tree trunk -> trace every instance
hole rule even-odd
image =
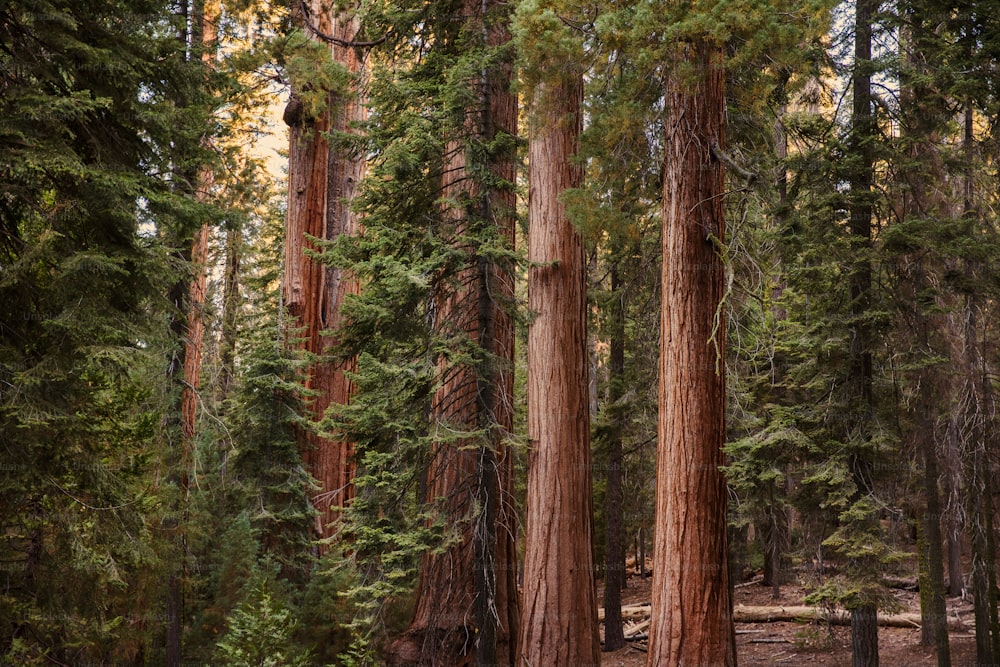
[[[235,360],[241,300],[240,288],[241,265],[243,250],[242,228],[234,227],[227,231],[225,265],[223,279],[223,306],[220,342],[220,375],[217,402],[221,404],[228,397],[233,386],[235,370]]]
[[[969,487],[969,525],[972,556],[971,575],[976,631],[977,664],[991,665],[1000,663],[1000,649],[997,645],[1000,635],[997,631],[997,600],[994,545],[994,526],[990,464],[987,446],[986,412],[988,403],[989,384],[977,334],[977,326],[980,310],[975,297],[969,296],[966,308],[966,347],[971,375],[967,386],[969,390],[971,433],[966,454],[967,476]]]
[[[698,76],[695,82],[676,74],[668,78],[666,96],[666,149],[663,186],[663,243],[658,449],[652,604],[655,611],[650,628],[648,662],[649,667],[685,665],[734,666],[736,660],[727,551],[727,489],[722,471],[725,434],[724,322],[721,307],[725,269],[720,255],[724,234],[724,178],[721,164],[713,152],[724,148],[725,82],[722,53],[703,42],[680,47],[678,66],[686,62]]]
[[[422,558],[415,611],[409,627],[390,649],[392,664],[449,665],[513,665],[517,626],[516,561],[516,514],[513,498],[513,456],[506,443],[513,430],[513,375],[514,325],[509,309],[514,299],[513,269],[508,263],[481,255],[476,244],[497,237],[508,250],[514,249],[515,177],[513,143],[503,138],[516,136],[516,101],[511,91],[511,64],[504,61],[483,72],[476,83],[481,97],[476,109],[467,114],[462,137],[448,143],[442,182],[442,200],[456,203],[442,213],[445,225],[457,249],[465,253],[466,264],[436,298],[434,329],[452,339],[464,338],[482,349],[482,363],[450,365],[441,360],[442,384],[431,405],[432,421],[454,434],[480,431],[483,435],[437,442],[427,469],[427,498],[441,503],[439,509],[452,525],[461,527],[461,539],[442,553],[426,552]],[[466,0],[462,15],[471,34],[483,34],[491,48],[509,42],[507,7],[496,1]],[[472,164],[475,155],[465,148],[470,142],[503,145],[486,156],[486,165]],[[493,185],[482,183],[477,175],[482,165],[493,175]]]
[[[773,600],[780,598],[780,587],[783,582],[785,568],[784,565],[788,559],[787,554],[790,549],[790,529],[787,511],[780,499],[776,499],[774,503],[766,513],[766,521],[762,531],[762,536],[764,548],[764,561],[762,585],[771,587]]]
[[[181,663],[184,608],[183,583],[185,571],[186,529],[188,509],[189,470],[191,469],[196,426],[204,333],[204,309],[206,300],[208,247],[210,228],[206,222],[194,233],[186,259],[192,273],[186,284],[178,283],[171,291],[170,299],[182,314],[171,323],[172,333],[182,340],[183,352],[171,365],[169,376],[176,377],[179,370],[182,380],[179,409],[180,425],[180,441],[176,473],[179,487],[176,510],[179,516],[176,535],[177,560],[171,565],[167,580],[166,621],[166,663],[168,667],[178,667]],[[185,11],[190,12],[190,22],[184,22],[191,35],[184,35],[184,40],[200,47],[199,57],[209,70],[213,67],[217,37],[217,23],[221,8],[215,0],[195,0],[189,4],[184,2]],[[215,178],[210,167],[201,167],[196,174],[194,198],[201,203],[208,201]]]
[[[872,386],[873,371],[870,335],[867,319],[870,308],[872,276],[871,260],[868,255],[872,241],[872,216],[871,189],[873,178],[873,154],[871,143],[876,134],[871,106],[871,44],[872,40],[871,23],[875,0],[856,0],[854,70],[852,76],[853,100],[851,138],[851,151],[858,164],[850,175],[849,228],[854,255],[850,276],[851,316],[854,329],[850,350],[851,376],[855,385],[853,399],[857,417],[857,435],[848,437],[867,439],[874,406]],[[877,606],[869,601],[851,610],[852,655],[854,667],[878,667],[878,647]],[[873,492],[872,463],[859,447],[850,454],[849,465],[856,488],[854,501]]]
[[[341,97],[331,91],[325,112],[316,118],[299,118],[290,128],[288,204],[285,233],[285,269],[282,288],[283,302],[292,318],[290,329],[301,330],[299,345],[318,358],[307,371],[306,388],[315,393],[308,408],[309,418],[319,422],[329,406],[348,404],[353,388],[345,373],[352,364],[340,365],[323,357],[338,341],[323,333],[336,330],[340,321],[340,308],[345,296],[359,289],[355,280],[338,268],[326,266],[304,254],[306,250],[319,250],[306,236],[327,240],[355,233],[358,221],[348,207],[364,169],[363,157],[331,148],[325,133],[355,131],[350,124],[364,118],[364,109],[356,93]],[[312,428],[303,428],[299,436],[303,461],[320,486],[312,501],[317,509],[316,532],[321,539],[333,536],[341,509],[348,504],[353,494],[353,445],[332,435],[320,435]],[[317,0],[310,0],[308,22],[301,15],[301,8],[296,8],[296,18],[307,26],[311,38],[323,40],[316,32],[350,42],[359,30],[359,19],[350,12],[335,12]],[[333,58],[355,76],[361,75],[363,65],[356,50],[331,44]]]
[[[934,273],[942,269],[932,242],[931,247],[902,257],[905,279],[901,286],[905,301],[910,306],[906,315],[912,322],[910,330],[915,367],[914,382],[920,392],[914,408],[913,420],[915,448],[924,465],[923,479],[925,511],[918,524],[918,565],[921,617],[921,644],[936,647],[938,667],[950,667],[950,651],[946,620],[941,524],[941,505],[938,484],[939,464],[935,435],[939,406],[945,402],[942,389],[943,383],[938,365],[932,361],[943,347],[935,334],[945,328],[936,308],[928,308],[924,301],[934,293]],[[898,171],[903,182],[902,210],[905,222],[947,217],[950,203],[941,196],[933,185],[946,177],[938,151],[941,128],[946,124],[948,113],[934,89],[927,84],[929,73],[924,64],[934,59],[934,45],[927,40],[922,7],[911,6],[909,26],[901,31],[901,47],[906,49],[906,67],[901,76],[901,131],[911,159]]]
[[[952,415],[949,419],[946,438],[947,454],[944,458],[945,471],[942,477],[942,492],[947,508],[944,514],[945,528],[945,537],[947,544],[948,572],[948,595],[952,597],[964,597],[965,591],[962,563],[963,538],[964,532],[962,521],[964,499],[961,492],[961,481],[962,477],[960,448],[958,438],[956,416]]]
[[[791,548],[791,523],[788,509],[785,504],[787,496],[787,473],[780,487],[776,488],[777,496],[766,514],[763,535],[764,550],[763,585],[771,587],[773,600],[781,597],[781,585],[786,583],[790,560],[788,554]],[[774,227],[782,236],[785,232],[788,203],[788,182],[786,164],[788,153],[788,139],[784,123],[787,107],[785,102],[786,94],[787,75],[778,92],[781,102],[776,111],[772,130],[777,168],[774,181],[777,197],[773,218]],[[771,314],[776,322],[787,320],[787,312],[779,303],[785,284],[779,264],[771,289]],[[783,378],[786,370],[778,352],[774,351],[772,373],[775,378]],[[776,385],[771,392],[782,391]],[[777,385],[783,380],[777,380],[771,384]]]
[[[608,401],[611,413],[612,425],[609,435],[606,480],[605,526],[605,568],[603,605],[607,615],[604,620],[605,635],[604,651],[616,651],[625,645],[621,612],[621,593],[624,582],[624,549],[622,537],[623,511],[623,442],[624,418],[620,402],[624,394],[624,377],[625,355],[624,306],[617,259],[611,268],[611,290],[613,298],[609,369],[609,390]]]
[[[873,605],[865,605],[852,609],[850,614],[851,626],[852,667],[879,667],[877,608]]]
[[[571,161],[577,152],[581,129],[582,77],[572,72],[558,82],[542,83],[535,92],[529,143],[529,308],[534,317],[528,328],[528,420],[529,442],[526,533],[520,643],[518,665],[563,667],[600,664],[600,652],[592,562],[592,505],[590,461],[585,258],[581,239],[568,219],[560,196],[568,189],[581,186],[582,169]]]

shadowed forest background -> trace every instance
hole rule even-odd
[[[0,665],[595,665],[611,650],[650,666],[764,664],[736,634],[750,607],[810,606],[818,619],[795,636],[800,648],[834,640],[833,623],[855,667],[878,666],[880,623],[905,611],[932,665],[1000,665],[997,573],[1000,241],[1000,16],[993,1],[649,0],[343,0],[8,0],[0,4]]]

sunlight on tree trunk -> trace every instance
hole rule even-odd
[[[307,237],[331,241],[342,235],[355,234],[358,224],[349,206],[364,170],[363,158],[335,144],[332,148],[325,133],[348,133],[358,131],[351,124],[364,118],[364,108],[354,90],[344,96],[332,91],[328,96],[325,111],[316,118],[298,118],[290,129],[288,206],[286,224],[283,302],[292,318],[288,335],[302,337],[300,343],[308,353],[321,356],[309,367],[306,388],[315,394],[310,398],[309,417],[318,422],[330,406],[348,404],[353,389],[345,372],[351,369],[350,361],[344,366],[321,357],[337,344],[335,338],[326,334],[338,328],[343,298],[359,289],[355,280],[340,268],[326,266],[305,254],[305,250],[319,250]],[[315,528],[320,539],[335,535],[341,508],[348,504],[353,494],[353,445],[332,434],[322,434],[304,429],[300,435],[303,461],[321,486],[312,499],[318,511]],[[359,29],[359,20],[353,13],[329,8],[315,0],[309,4],[308,33],[312,39],[323,40],[316,32],[344,41],[353,40]],[[364,65],[357,50],[331,44],[333,59],[358,77]]]

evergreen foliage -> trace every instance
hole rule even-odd
[[[481,516],[478,504],[456,520],[428,490],[433,453],[443,446],[489,451],[496,425],[445,423],[434,410],[435,396],[459,368],[489,375],[503,364],[456,322],[439,318],[446,297],[467,286],[469,265],[516,269],[520,295],[526,267],[484,216],[483,192],[517,188],[496,175],[491,162],[520,148],[511,136],[485,137],[479,118],[484,73],[519,59],[522,102],[532,102],[549,74],[586,75],[580,163],[587,177],[562,198],[590,253],[595,553],[604,551],[606,471],[622,472],[624,544],[655,525],[652,509],[664,80],[675,61],[677,44],[705,40],[726,52],[728,117],[726,243],[716,245],[726,264],[727,446],[732,551],[746,550],[736,575],[756,569],[761,553],[775,588],[798,566],[813,602],[860,610],[893,608],[883,578],[916,565],[922,594],[943,605],[942,548],[947,551],[951,594],[962,591],[963,564],[975,603],[978,661],[1000,660],[994,525],[998,262],[996,191],[998,19],[986,3],[913,0],[876,7],[873,58],[860,64],[851,56],[850,4],[725,1],[703,3],[516,2],[515,44],[492,49],[458,0],[375,2],[363,6],[368,118],[362,135],[330,135],[330,142],[368,156],[367,174],[353,206],[364,222],[360,235],[322,246],[318,259],[349,271],[362,288],[345,303],[336,355],[353,360],[354,398],[315,424],[302,419],[306,369],[318,360],[297,352],[281,301],[283,205],[260,160],[248,155],[278,84],[293,87],[304,119],[318,116],[356,84],[326,45],[293,26],[288,3],[224,2],[217,22],[219,49],[199,43],[198,3],[157,0],[10,0],[0,10],[0,630],[0,661],[6,665],[164,663],[164,606],[172,573],[182,594],[183,659],[222,664],[372,664],[406,624],[423,555],[446,553]],[[355,496],[330,544],[313,543],[315,483],[302,463],[301,428],[348,439],[356,449]],[[209,270],[197,431],[183,451],[179,412],[188,287],[196,271]],[[860,67],[873,76],[870,122],[852,115],[851,79]],[[501,304],[518,318],[518,386],[524,385],[524,331],[531,316],[519,300]],[[191,266],[191,238],[205,223],[211,228],[208,267]],[[871,395],[858,387],[861,352],[871,356]],[[871,206],[871,239],[863,238],[852,214]],[[459,155],[468,186],[445,185]],[[519,416],[511,440],[524,438],[523,405]],[[870,188],[859,174],[872,163]]]
[[[148,610],[134,608],[135,591],[155,561],[153,517],[157,501],[150,474],[160,411],[160,360],[162,297],[169,266],[153,232],[154,225],[183,228],[203,211],[171,183],[189,161],[204,159],[198,141],[205,123],[203,110],[186,106],[195,93],[200,71],[185,59],[169,3],[77,2],[8,3],[0,15],[0,86],[4,91],[0,105],[0,229],[0,292],[3,472],[3,625],[10,629],[0,647],[12,660],[25,664],[51,659],[66,663],[134,660],[143,654],[143,641],[152,627]]]

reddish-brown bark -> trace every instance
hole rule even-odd
[[[459,532],[459,540],[442,553],[426,553],[422,560],[414,616],[406,632],[390,648],[392,665],[512,665],[517,628],[516,558],[516,513],[512,496],[513,457],[505,441],[513,429],[513,374],[514,326],[507,308],[515,296],[512,268],[478,256],[473,245],[464,240],[462,249],[470,260],[437,297],[435,330],[450,336],[464,336],[493,358],[481,366],[441,364],[442,383],[432,402],[432,419],[443,438],[435,447],[427,472],[427,497]],[[444,221],[455,239],[474,237],[476,219],[480,227],[490,227],[513,250],[516,196],[512,187],[484,188],[471,177],[466,153],[460,140],[448,144],[442,186],[444,200],[464,204],[444,210]],[[469,114],[465,132],[489,141],[501,134],[516,135],[516,100],[510,89],[511,66],[503,63],[486,74],[484,114]],[[505,150],[489,158],[488,170],[503,183],[513,184],[516,175],[513,151]],[[483,22],[482,12],[509,11],[493,0],[485,4],[467,0],[464,15],[472,21]],[[493,20],[488,34],[492,47],[511,39],[503,20]],[[477,431],[485,433],[479,438],[447,439],[447,434]]]
[[[727,489],[720,466],[724,465],[724,324],[721,306],[725,269],[719,252],[724,232],[724,177],[716,151],[725,146],[724,123],[725,98],[722,54],[704,42],[680,46],[679,58],[691,66],[695,76],[669,78],[666,97],[666,150],[663,186],[662,289],[658,448],[652,608],[647,665],[651,667],[700,666],[734,666],[736,661],[727,552]]]
[[[577,150],[581,126],[582,78],[574,77],[558,83],[543,84],[536,92],[529,144],[529,307],[533,317],[528,336],[528,419],[529,445],[526,536],[521,624],[518,665],[576,666],[600,664],[600,656],[592,557],[592,512],[588,393],[589,380],[586,319],[585,259],[581,238],[568,219],[560,194],[581,185],[582,169],[571,161]]]
[[[181,396],[181,419],[182,435],[185,443],[194,437],[197,413],[204,332],[204,308],[206,299],[208,251],[210,230],[209,224],[200,227],[193,238],[190,255],[192,278],[189,284],[184,346],[184,383]],[[210,68],[215,57],[214,49],[217,39],[217,22],[220,11],[219,2],[200,2],[194,8],[196,29],[204,49],[200,57]],[[198,171],[195,199],[200,202],[208,201],[215,176],[210,168],[203,168]]]
[[[329,405],[349,403],[352,385],[344,373],[349,368],[322,358],[337,342],[328,333],[336,329],[340,320],[340,306],[346,295],[357,290],[357,282],[340,269],[326,266],[305,254],[306,249],[319,250],[307,237],[329,240],[355,232],[357,222],[348,205],[363,172],[363,159],[332,148],[323,133],[351,131],[351,122],[362,118],[363,108],[356,95],[339,96],[331,92],[325,112],[316,118],[303,118],[290,128],[288,205],[285,235],[285,270],[283,284],[283,299],[305,350],[321,357],[309,368],[306,387],[314,393],[308,408],[309,416],[316,421],[322,419]],[[340,509],[348,504],[353,494],[353,444],[304,429],[300,434],[303,460],[321,487],[312,500],[317,510],[316,529],[320,538],[328,538],[334,533]],[[336,13],[320,2],[309,2],[309,26],[322,33],[346,41],[352,40],[358,29],[358,18],[348,13]],[[331,44],[332,56],[354,74],[361,73],[362,64],[356,51]],[[322,38],[307,30],[316,39]]]

